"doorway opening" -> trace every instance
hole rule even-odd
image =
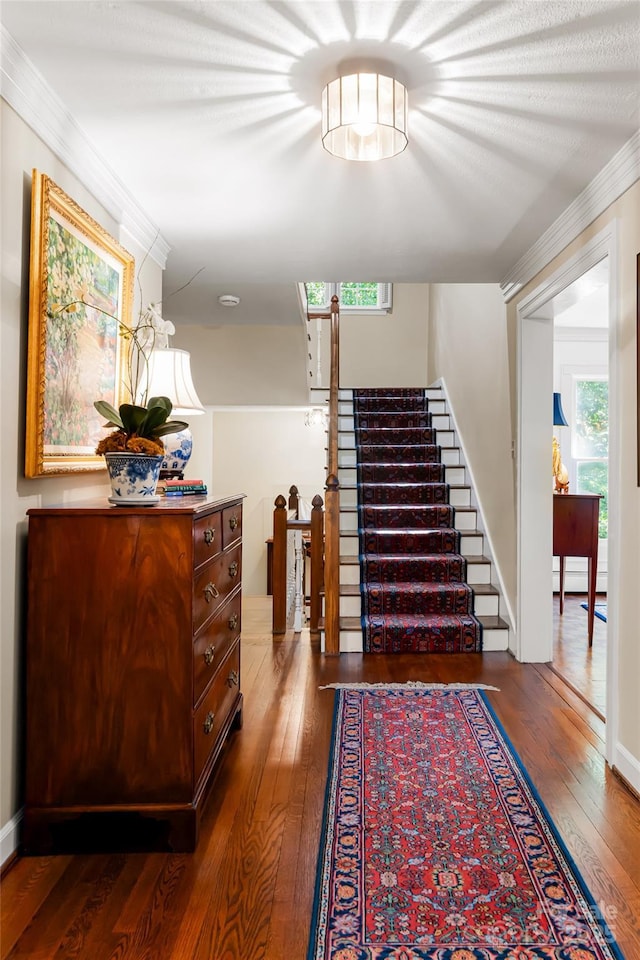
[[[615,220],[588,241],[568,260],[519,302],[517,309],[518,438],[517,449],[518,604],[516,657],[523,661],[552,663],[554,643],[553,578],[553,486],[551,474],[551,443],[553,432],[554,353],[554,299],[599,263],[607,274],[608,332],[608,415],[607,550],[606,565],[607,623],[600,621],[606,632],[605,672],[606,758],[613,757],[618,727],[617,689],[618,677],[617,621],[619,604],[618,593],[621,529],[620,504],[620,472],[621,454],[616,426],[620,416],[618,337],[618,265]],[[577,472],[593,475],[597,470],[585,470],[580,461],[598,459],[581,455],[574,456]],[[573,403],[583,401],[579,399],[567,403],[573,417]]]
[[[606,257],[552,298],[553,320],[553,390],[559,394],[566,424],[555,424],[554,431],[568,477],[568,495],[597,496],[598,549],[593,562],[597,563],[596,604],[592,619],[588,597],[588,563],[587,558],[567,556],[564,560],[564,598],[560,603],[560,557],[553,557],[553,630],[552,669],[604,720],[606,715],[607,603],[609,384],[609,265]]]

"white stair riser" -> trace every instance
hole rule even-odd
[[[357,471],[353,468],[347,468],[341,467],[338,472],[338,476],[340,487],[343,488],[347,486],[354,486],[357,482]]]
[[[501,629],[483,629],[483,652],[507,651],[508,647],[509,631],[506,627]]]
[[[341,485],[352,485],[357,483],[357,473],[355,461],[349,465],[339,462],[339,481]],[[465,472],[465,468],[461,466],[449,466],[445,468],[445,482],[452,485],[464,485],[466,481]]]
[[[351,429],[344,427],[340,427],[341,432],[338,438],[338,445],[340,449],[355,449],[355,432]],[[435,441],[443,450],[455,447],[455,435],[453,431],[447,430],[437,430]]]
[[[448,415],[444,414],[432,415],[432,427],[437,430],[450,430],[451,428],[450,419]]]
[[[483,648],[484,652],[489,652],[506,651],[508,648],[508,638],[509,634],[508,629],[492,629],[483,630]],[[344,653],[353,652],[363,652],[363,640],[361,631],[351,630],[340,630],[340,652]]]
[[[490,575],[490,563],[474,563],[472,559],[467,562],[467,582],[472,586],[475,584],[487,584],[491,582]]]
[[[442,390],[438,386],[433,388],[426,388],[425,393],[427,399],[432,400],[437,400],[442,398]]]
[[[482,535],[472,536],[463,533],[461,537],[460,550],[461,554],[465,557],[483,556],[483,539]]]
[[[462,489],[451,489],[449,495],[449,502],[455,507],[466,507],[470,506],[470,488],[466,488]]]
[[[338,424],[338,429],[341,431],[355,432],[355,427],[354,420],[353,416],[347,416],[339,415]]]
[[[433,415],[446,414],[446,401],[442,400],[430,399],[428,405],[428,409]]]
[[[458,485],[462,485],[466,483],[465,468],[461,466],[450,466],[445,468],[445,482],[449,484]]]
[[[342,508],[347,507],[357,507],[357,490],[355,489],[346,490],[342,489],[340,493],[340,505]]]
[[[459,467],[460,459],[460,453],[458,448],[448,450],[446,448],[442,450],[442,461],[446,467],[458,467],[458,470],[452,474],[447,470],[445,472],[447,482],[459,484],[464,482],[464,467]],[[338,464],[339,468],[355,467],[357,465],[355,449],[350,449],[340,448],[338,455]]]
[[[483,550],[483,538],[481,535],[477,536],[466,536],[462,534],[461,541],[460,551],[463,556],[470,559],[482,556]],[[350,556],[358,555],[358,536],[340,536],[340,554]],[[475,581],[478,582],[490,582],[488,581]]]
[[[361,631],[349,630],[340,630],[340,653],[363,652],[363,639]]]
[[[340,571],[339,580],[340,584],[351,585],[355,585],[360,583],[360,568],[358,564],[342,564],[340,567]]]
[[[480,617],[487,616],[499,616],[499,602],[497,594],[489,596],[476,596],[473,611],[475,615]],[[361,599],[359,595],[346,595],[340,597],[340,616],[345,617],[360,617],[361,613]]]
[[[359,556],[358,541],[358,537],[350,536],[345,537],[341,536],[340,539],[340,555],[347,556]]]
[[[465,488],[459,490],[453,489],[450,491],[449,502],[454,507],[470,507],[470,488]],[[344,489],[343,485],[340,496],[340,502],[342,507],[357,507],[357,489]],[[340,477],[340,483],[346,486],[346,482]]]
[[[477,515],[475,510],[455,511],[455,519],[454,524],[455,528],[461,531],[471,531],[476,530],[477,522]]]
[[[499,597],[495,594],[490,595],[476,595],[474,598],[474,613],[478,616],[499,616]]]
[[[340,524],[341,531],[358,531],[358,515],[356,506],[350,504],[348,510],[343,509],[347,506],[341,496],[341,506],[342,508]],[[461,512],[459,511],[454,513],[454,527],[462,532],[467,531],[475,531],[476,527],[476,514],[475,510]]]
[[[359,596],[341,596],[339,607],[341,617],[360,617],[361,613],[361,601]]]
[[[340,516],[340,528],[341,532],[358,531],[358,515],[355,509],[353,511],[347,512],[342,512]]]

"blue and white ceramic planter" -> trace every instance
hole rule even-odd
[[[113,494],[109,498],[110,503],[121,506],[144,505],[151,505],[159,501],[160,497],[156,495],[156,487],[163,458],[161,455],[153,456],[123,452],[117,452],[104,454]]]

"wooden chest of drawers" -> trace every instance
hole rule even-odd
[[[22,846],[27,853],[103,848],[193,850],[197,841],[199,817],[214,766],[231,728],[241,726],[240,657],[242,537],[242,496],[165,502],[150,508],[109,507],[104,502],[29,510],[26,684],[26,798]]]

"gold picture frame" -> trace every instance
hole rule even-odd
[[[121,397],[126,347],[120,334],[123,326],[131,326],[135,258],[46,175],[34,169],[32,183],[25,460],[25,476],[31,478],[100,470],[105,466],[103,458],[95,454],[95,446],[103,434],[104,421],[92,404],[102,398],[117,407]]]

